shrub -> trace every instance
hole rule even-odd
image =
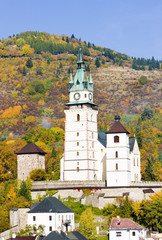
[[[46,179],[46,173],[44,169],[35,169],[31,171],[30,174],[30,178],[34,181],[41,181]]]
[[[138,80],[141,85],[145,85],[146,84],[148,80],[146,76],[142,75]]]

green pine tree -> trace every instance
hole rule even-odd
[[[28,68],[32,68],[33,67],[33,63],[31,59],[32,58],[28,58],[27,62],[26,63],[26,67]]]
[[[31,201],[31,192],[29,188],[29,186],[28,188],[25,181],[22,181],[20,188],[20,190],[18,192],[18,197],[23,196],[24,197],[29,201]]]

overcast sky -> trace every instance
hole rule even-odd
[[[124,53],[130,56],[150,58],[153,56],[157,59],[162,60],[162,0],[79,0],[14,0],[0,0],[0,39],[6,38],[11,35],[26,31],[41,31],[59,35],[65,34],[71,36],[72,34],[84,41],[90,42],[102,47],[106,47],[119,52]]]

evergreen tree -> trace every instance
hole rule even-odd
[[[20,190],[18,192],[18,197],[22,196],[26,198],[28,201],[31,201],[31,192],[29,188],[27,186],[25,181],[22,181],[20,188]]]
[[[126,195],[123,206],[123,216],[122,217],[126,218],[130,218],[131,216],[131,214],[132,208],[127,195]]]
[[[22,73],[25,77],[27,73],[26,67],[24,65],[22,72]]]
[[[145,170],[145,180],[148,181],[156,181],[156,177],[153,171],[153,159],[152,158],[148,158],[147,160],[147,164]]]
[[[86,71],[90,72],[90,68],[89,65],[86,65]]]
[[[144,109],[141,115],[142,122],[143,121],[146,119],[151,119],[153,116],[153,111],[149,106],[145,108]]]
[[[27,62],[26,63],[26,67],[28,68],[32,68],[33,67],[33,63],[31,59],[32,58],[28,58]]]
[[[42,74],[42,69],[40,68],[38,68],[36,72],[37,75],[42,75],[43,73]]]
[[[96,58],[95,63],[96,67],[99,68],[100,66],[100,62],[98,58]]]
[[[69,43],[69,39],[70,38],[66,37],[66,42]]]
[[[71,36],[71,39],[74,39],[75,37],[73,33]]]

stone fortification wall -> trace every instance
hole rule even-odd
[[[10,235],[11,231],[13,233],[15,233],[19,231],[19,227],[17,226],[14,227],[1,233],[0,234],[0,240],[5,240],[10,238],[11,236]]]
[[[134,201],[140,201],[144,199],[148,199],[150,195],[161,190],[162,183],[160,182],[147,182],[131,183],[131,186],[121,187],[105,187],[105,182],[101,181],[44,181],[42,182],[33,182],[32,189],[32,197],[33,199],[37,197],[37,194],[43,195],[47,189],[50,190],[57,190],[57,193],[53,196],[58,197],[59,195],[62,199],[66,199],[69,196],[76,198],[77,201],[81,201],[82,203],[87,205],[91,204],[95,207],[103,208],[107,203],[113,203],[117,197],[122,197],[126,195],[127,195]],[[92,189],[92,193],[91,195],[87,197],[83,194],[82,189],[85,189],[88,188]]]
[[[32,191],[42,190],[42,191],[47,189],[49,190],[70,189],[89,188],[100,188],[105,187],[105,182],[103,181],[62,181],[58,180],[60,181],[36,181],[32,183]]]

